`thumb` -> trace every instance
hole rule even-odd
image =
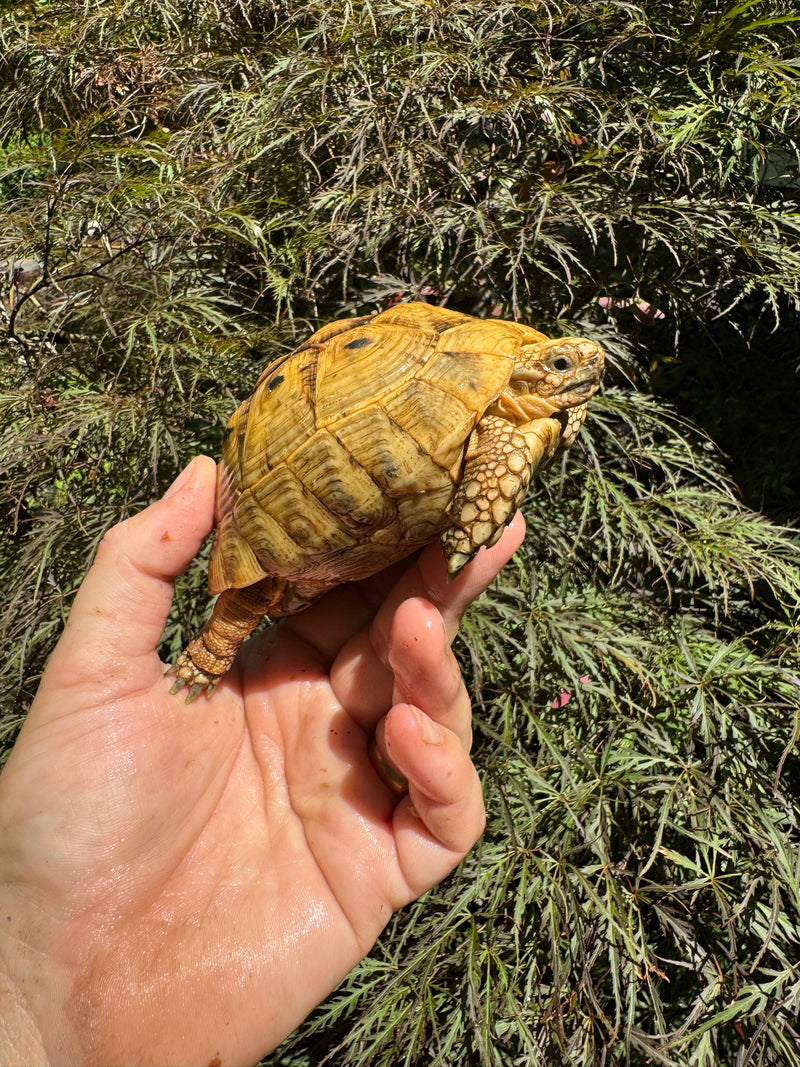
[[[145,686],[160,676],[160,664],[153,654],[160,639],[171,604],[175,578],[185,570],[213,526],[215,463],[208,457],[198,456],[188,465],[160,500],[108,531],[98,547],[96,558],[76,595],[65,629],[50,659],[39,691],[49,686],[89,688],[99,700]],[[145,670],[140,658],[150,655],[153,667]]]

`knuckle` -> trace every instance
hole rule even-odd
[[[127,521],[123,521],[115,525],[106,531],[98,545],[96,556],[99,558],[106,557],[110,555],[118,555],[122,550],[126,537],[126,529]]]

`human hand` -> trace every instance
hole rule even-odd
[[[470,759],[470,702],[449,645],[463,612],[517,548],[525,531],[520,517],[451,584],[438,546],[366,582],[339,588],[314,606],[251,640],[210,701],[189,705],[171,695],[156,649],[171,602],[174,578],[186,568],[213,523],[214,463],[203,456],[191,464],[163,499],[109,532],[81,588],[0,783],[0,1062],[139,1063],[251,1063],[286,1036],[369,950],[392,913],[443,878],[473,845],[485,821],[479,781]],[[372,735],[409,781],[409,794],[398,798],[376,772],[367,752]]]

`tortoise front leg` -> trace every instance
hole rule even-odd
[[[560,439],[561,427],[558,421],[549,417],[537,418],[518,427],[500,416],[488,415],[482,418],[469,438],[461,484],[447,510],[453,522],[442,534],[441,541],[450,577],[454,577],[482,546],[491,546],[500,538],[502,531],[522,502],[534,473],[553,456]]]

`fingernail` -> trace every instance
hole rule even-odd
[[[165,493],[162,499],[167,499],[182,489],[184,485],[190,481],[197,458],[196,456],[181,473],[176,478]]]
[[[418,709],[413,709],[412,714],[419,730],[419,734],[422,741],[426,744],[438,746],[444,744],[444,735],[441,726]]]

